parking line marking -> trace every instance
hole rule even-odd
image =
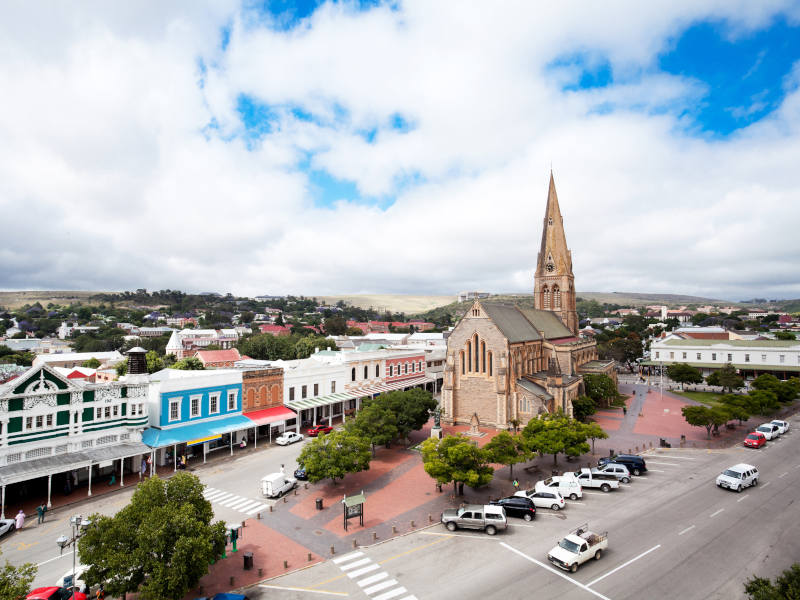
[[[70,554],[65,554],[49,559],[37,564],[36,566],[38,567],[56,560],[58,560],[62,558],[70,556]]]
[[[724,508],[721,508],[710,515],[709,518],[712,518],[719,514],[725,510]]]
[[[512,547],[504,542],[501,542],[500,545],[517,554],[523,558],[541,567],[566,580],[583,589],[604,600],[610,600],[609,598],[591,589],[587,586],[577,581],[555,569],[531,557]]]
[[[762,489],[768,487],[771,483],[772,482],[768,482],[761,486],[762,487]]]
[[[667,458],[670,460],[676,459],[679,460],[696,460],[696,458],[670,455],[662,454],[658,454],[654,456],[656,456],[660,457]]]
[[[649,462],[648,460],[648,464],[654,464],[668,466],[681,466],[677,463],[662,462],[654,461],[650,460]]]
[[[696,527],[695,525],[692,525],[690,526],[678,533],[679,536],[684,534],[688,532]]]
[[[353,559],[358,557],[363,556],[363,552],[357,551],[356,552],[352,552],[343,556],[333,559],[333,563],[338,565],[339,564]]]
[[[591,586],[605,578],[611,575],[617,571],[627,566],[640,558],[661,547],[661,545],[659,544],[655,546],[635,557],[626,562],[598,578],[587,584],[587,590],[589,586]]]
[[[786,476],[787,474],[788,476],[788,472],[785,472],[780,475],[779,474],[779,478],[782,478]]]
[[[344,596],[345,597],[349,595],[348,593],[340,592],[317,590],[312,589],[308,588],[290,587],[270,585],[264,584],[260,584],[259,587],[269,589],[274,589],[291,591],[308,592],[310,593],[325,594],[340,596]]]
[[[475,539],[491,541],[493,540],[493,536],[479,535],[475,535],[456,533],[435,532],[422,531],[418,532],[423,535],[443,536],[450,537],[463,537],[471,539]]]
[[[737,503],[740,502],[750,496],[747,494],[737,499]]]
[[[648,472],[655,472],[662,473],[666,472],[664,470],[654,469],[649,469],[648,467]]]

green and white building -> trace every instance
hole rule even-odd
[[[0,385],[0,518],[4,517],[8,491],[12,493],[8,501],[23,497],[30,488],[47,486],[48,507],[54,490],[68,491],[80,484],[88,483],[88,494],[91,495],[92,479],[117,480],[123,485],[125,472],[138,472],[142,457],[150,454],[150,448],[141,442],[141,435],[148,422],[148,376],[132,375],[122,381],[94,383],[81,379],[69,379],[44,363],[33,367],[20,376]]]

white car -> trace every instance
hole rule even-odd
[[[14,531],[16,527],[15,526],[15,519],[2,519],[0,522],[0,536],[1,536]]]
[[[789,428],[789,422],[781,420],[774,420],[770,423],[776,425],[779,429],[779,433],[782,434],[787,432]]]
[[[75,571],[76,580],[73,583],[73,587],[77,587],[81,592],[88,593],[88,587],[83,580],[86,571],[88,571],[88,567],[77,563],[74,573]],[[72,578],[73,574],[73,570],[71,569],[63,575],[55,584],[59,587],[64,587],[66,581]]]
[[[720,487],[734,490],[740,492],[746,487],[758,485],[759,472],[755,466],[741,463],[728,468],[716,478],[716,485]]]
[[[549,508],[556,511],[564,508],[566,505],[564,498],[558,491],[538,489],[534,489],[523,491],[519,491],[514,494],[516,496],[528,497],[533,501],[536,508]]]
[[[303,435],[295,432],[287,431],[276,438],[276,444],[284,446],[296,442],[301,441],[305,438]]]
[[[759,426],[755,431],[763,434],[768,441],[777,438],[780,434],[779,427],[772,423],[766,423]]]

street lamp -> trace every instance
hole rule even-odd
[[[83,534],[85,529],[91,524],[91,520],[87,518],[83,518],[82,515],[75,515],[70,518],[70,522],[72,529],[72,536],[69,538],[64,535],[59,536],[56,541],[60,549],[60,554],[62,554],[64,549],[70,546],[73,548],[73,564],[71,590],[73,600],[75,598],[74,594],[76,585],[76,550],[78,541]]]

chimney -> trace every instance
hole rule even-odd
[[[146,350],[140,347],[136,347],[131,349],[126,353],[128,357],[128,374],[132,375],[147,374]]]

